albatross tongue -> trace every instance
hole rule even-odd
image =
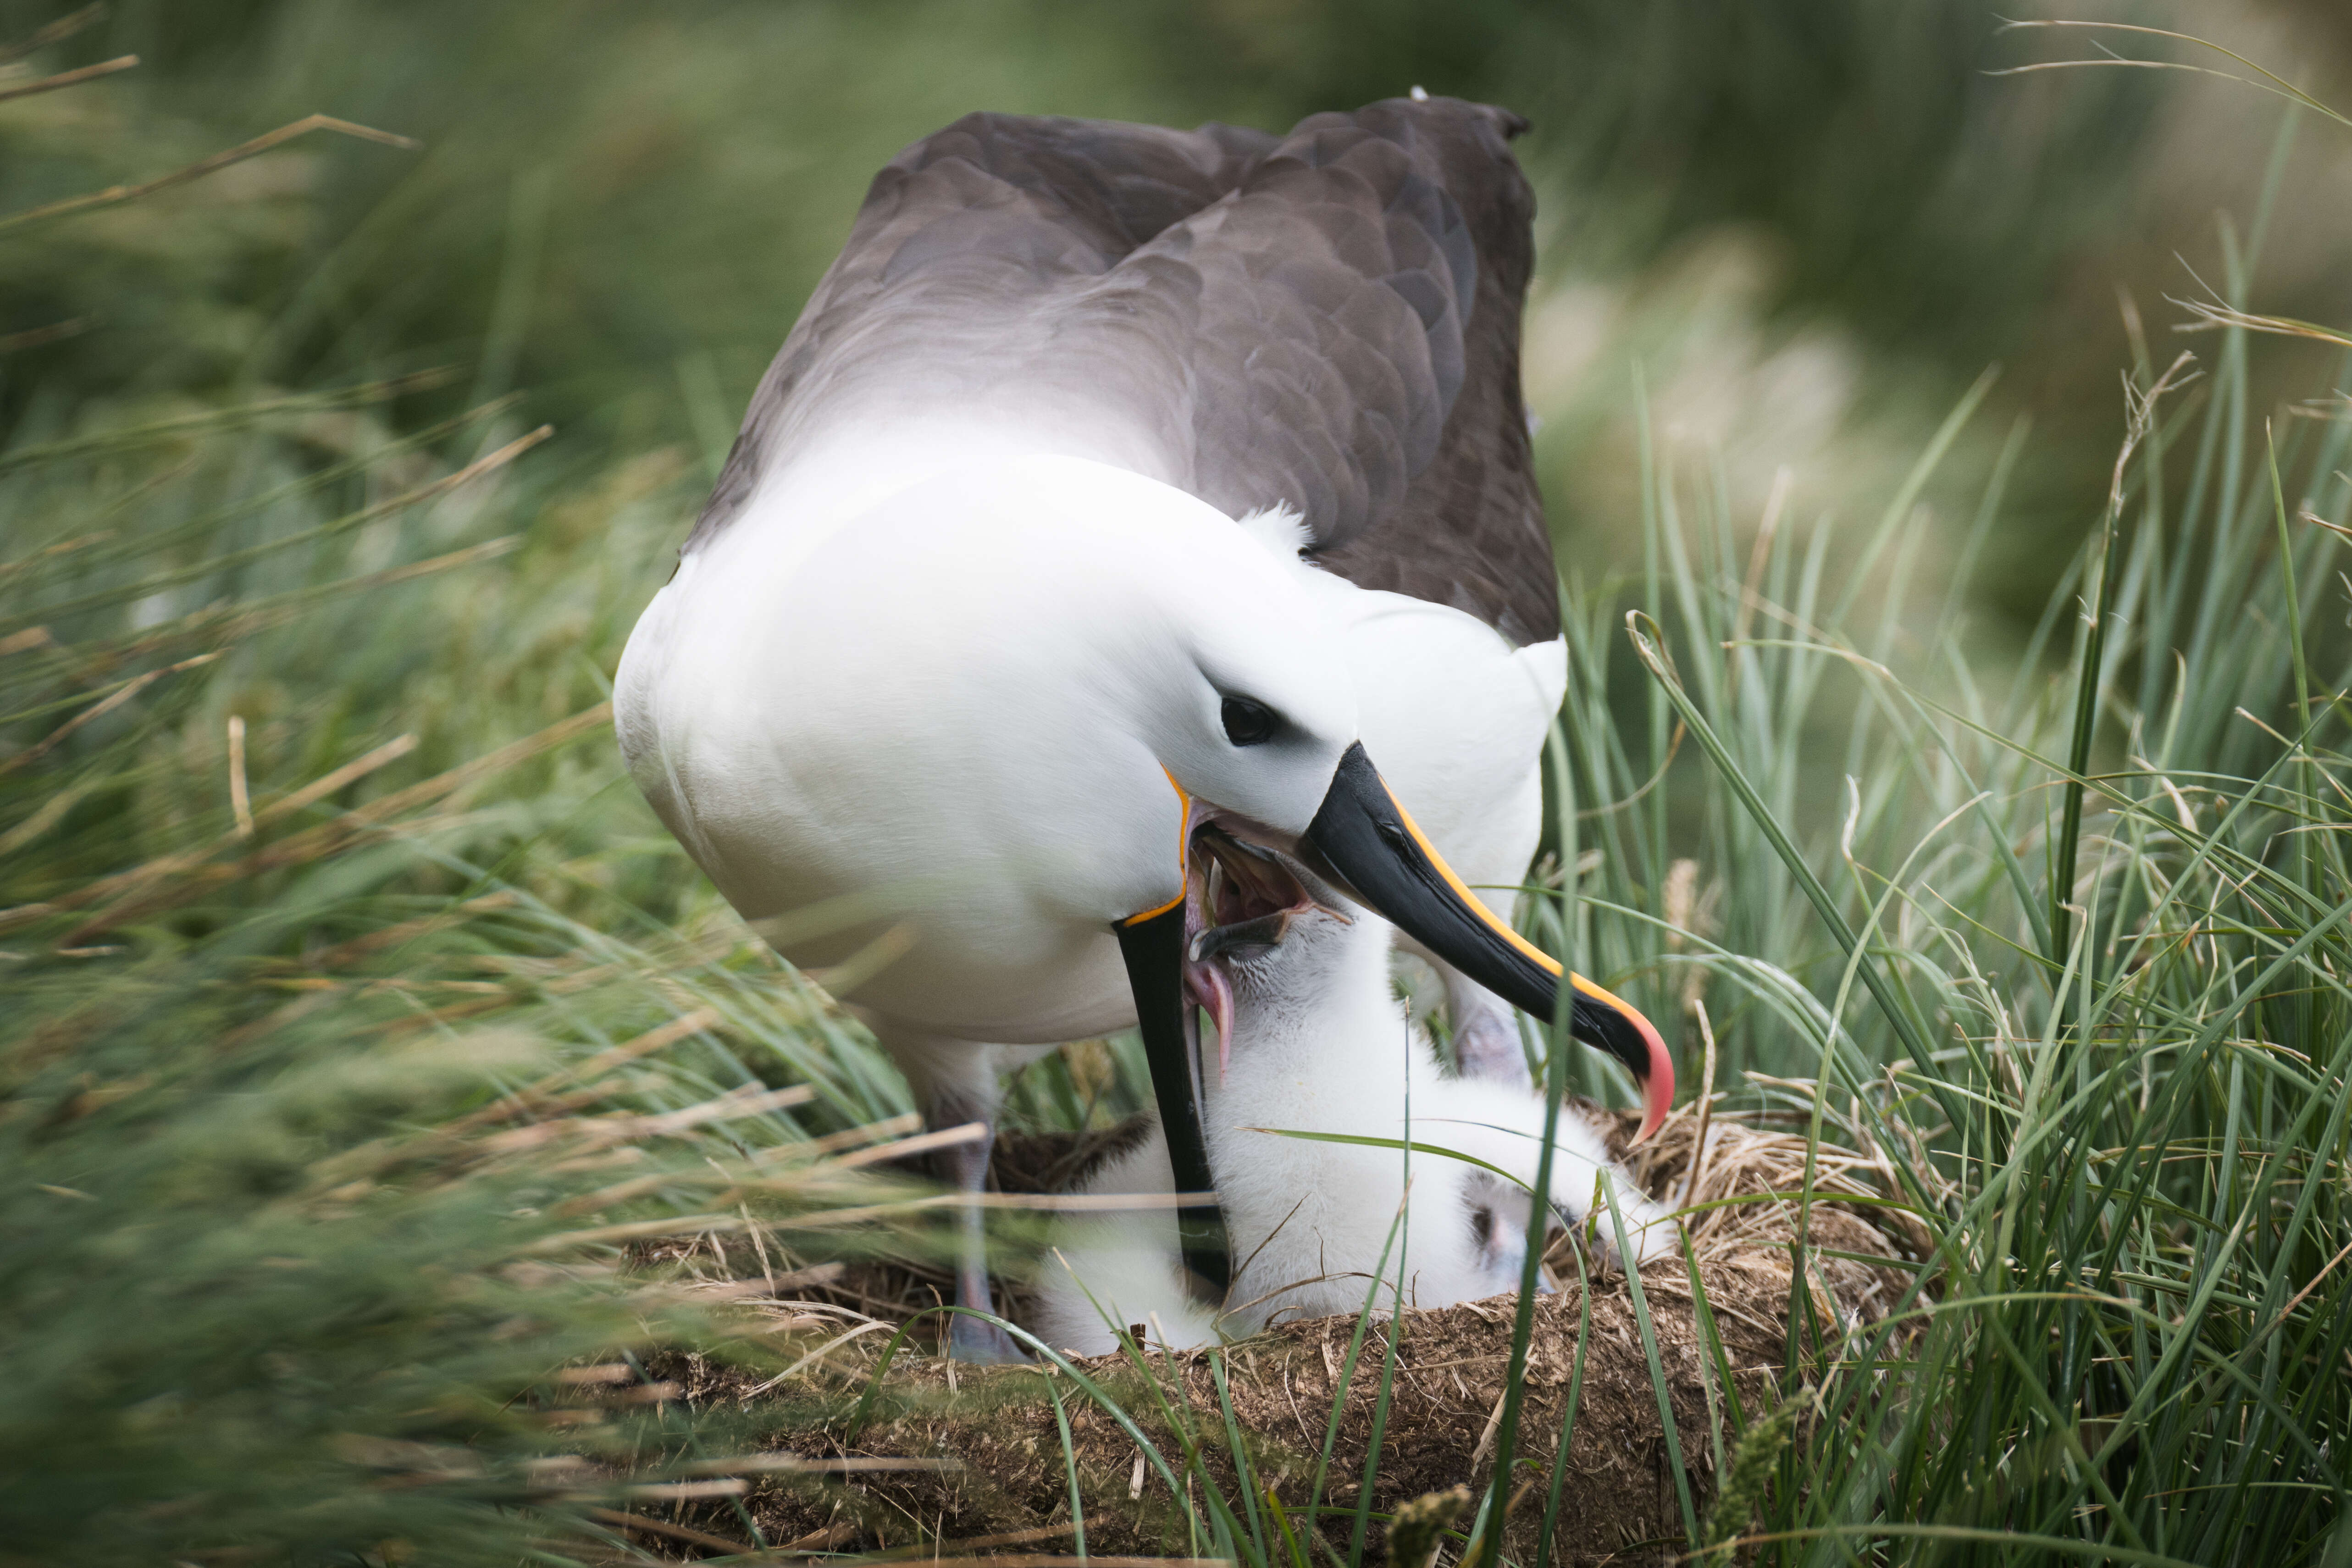
[[[1233,993],[1223,969],[1213,963],[1192,960],[1185,964],[1184,976],[1187,994],[1193,1005],[1209,1012],[1217,1034],[1220,1077],[1221,1083],[1229,1065],[1234,1007]]]
[[[1282,942],[1295,915],[1318,906],[1287,863],[1276,854],[1239,842],[1213,827],[1202,831],[1193,841],[1194,874],[1188,878],[1184,980],[1187,994],[1196,1006],[1208,1012],[1217,1030],[1220,1080],[1229,1067],[1234,999],[1223,960],[1244,950],[1270,948]]]

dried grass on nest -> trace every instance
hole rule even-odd
[[[1647,1144],[1632,1143],[1640,1118],[1633,1112],[1595,1112],[1612,1152],[1652,1196],[1691,1210],[1683,1229],[1701,1265],[1733,1267],[1775,1279],[1784,1295],[1790,1280],[1790,1249],[1804,1224],[1817,1279],[1851,1323],[1874,1323],[1894,1308],[1914,1272],[1904,1267],[1876,1268],[1822,1252],[1879,1254],[1902,1263],[1926,1265],[1933,1247],[1927,1229],[1907,1208],[1885,1206],[1885,1200],[1906,1201],[1897,1159],[1919,1180],[1942,1184],[1922,1153],[1889,1154],[1851,1117],[1829,1121],[1847,1144],[1824,1140],[1815,1147],[1790,1112],[1723,1110],[1721,1093],[1675,1109]],[[1811,1098],[1811,1083],[1759,1078],[1756,1082]],[[1547,1258],[1555,1270],[1573,1268],[1561,1237]],[[1809,1148],[1812,1148],[1812,1203],[1807,1215],[1799,1198],[1805,1187]],[[1694,1154],[1703,1136],[1706,1150],[1694,1173]]]
[[[877,1548],[1068,1528],[1070,1487],[1053,1398],[1057,1389],[1068,1415],[1090,1553],[1183,1550],[1182,1508],[1153,1470],[1133,1486],[1140,1451],[1120,1425],[1064,1379],[1030,1369],[959,1369],[916,1352],[880,1366],[892,1329],[936,1303],[946,1279],[909,1266],[855,1262],[798,1302],[761,1303],[775,1325],[809,1333],[810,1357],[787,1377],[759,1379],[691,1361],[667,1371],[691,1399],[766,1417],[804,1459],[920,1459],[930,1468],[829,1478],[822,1472],[751,1476],[726,1510],[680,1503],[672,1521],[738,1541],[749,1518],[770,1542],[824,1536],[835,1547]],[[1647,1146],[1626,1150],[1635,1120],[1588,1109],[1653,1195],[1686,1202],[1693,1154],[1706,1125],[1696,1202],[1748,1198],[1696,1213],[1688,1223],[1692,1256],[1727,1365],[1717,1365],[1682,1256],[1644,1268],[1643,1290],[1693,1490],[1705,1498],[1717,1482],[1710,1421],[1734,1397],[1750,1417],[1777,1403],[1807,1140],[1775,1112],[1679,1111]],[[1356,1322],[1338,1317],[1286,1325],[1224,1351],[1168,1352],[1155,1344],[1077,1362],[1183,1470],[1172,1432],[1149,1413],[1163,1399],[1197,1412],[1219,1410],[1215,1360],[1261,1486],[1271,1479],[1292,1506],[1301,1502],[1337,1399],[1341,1413],[1324,1498],[1352,1506],[1365,1465],[1387,1322],[1371,1324],[1352,1384],[1338,1375]],[[1626,1280],[1594,1273],[1560,1561],[1601,1561],[1635,1542],[1680,1537],[1679,1512],[1654,1384]],[[1484,1476],[1508,1359],[1512,1304],[1500,1300],[1402,1314],[1398,1366],[1374,1487],[1375,1510]],[[1827,1342],[1885,1316],[1913,1277],[1924,1238],[1899,1211],[1837,1201],[1898,1196],[1893,1155],[1823,1142],[1814,1157],[1816,1200],[1807,1220],[1817,1336]],[[1563,1288],[1537,1305],[1520,1452],[1548,1464],[1557,1439],[1587,1300],[1565,1237],[1549,1258]],[[1106,1141],[1096,1133],[1083,1148],[1035,1138],[1008,1140],[996,1175],[1003,1190],[1024,1190],[1050,1170],[1066,1184]],[[1214,1421],[1197,1480],[1231,1489],[1235,1471]],[[1885,1257],[1886,1267],[1822,1255],[1824,1251]]]
[[[782,1250],[771,1241],[774,1268],[805,1271],[822,1264],[825,1272],[793,1291],[795,1298],[895,1327],[935,1311],[953,1296],[953,1272],[944,1254],[929,1260],[902,1254],[829,1260]],[[989,1190],[1005,1194],[1043,1194],[1070,1191],[1100,1162],[1131,1145],[1148,1131],[1148,1120],[1138,1116],[1108,1127],[1074,1133],[1012,1131],[999,1135],[992,1153]],[[633,1255],[637,1265],[677,1271],[688,1279],[719,1284],[738,1278],[749,1243],[714,1237],[676,1238],[639,1247]],[[999,1310],[1019,1321],[1027,1304],[1024,1287],[1018,1279],[995,1281]],[[926,1316],[914,1331],[919,1343],[935,1349],[941,1319]],[[914,1163],[909,1173],[922,1174],[923,1167]]]

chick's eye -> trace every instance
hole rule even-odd
[[[1223,730],[1230,742],[1236,746],[1249,746],[1262,743],[1273,738],[1278,721],[1271,710],[1250,699],[1228,697],[1223,700],[1221,717]]]

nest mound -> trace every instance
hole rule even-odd
[[[1137,1423],[1175,1473],[1180,1497],[1124,1426],[1069,1375],[1043,1368],[957,1368],[909,1345],[885,1367],[883,1326],[935,1304],[946,1282],[898,1265],[848,1268],[814,1300],[760,1307],[850,1335],[781,1380],[761,1381],[698,1362],[671,1369],[690,1399],[731,1404],[789,1434],[804,1468],[762,1473],[720,1513],[681,1505],[669,1521],[671,1538],[737,1546],[746,1514],[768,1542],[865,1548],[944,1542],[946,1550],[1068,1551],[1076,1491],[1090,1555],[1195,1551],[1185,1513],[1212,1485],[1241,1508],[1235,1447],[1245,1456],[1259,1503],[1269,1487],[1294,1515],[1311,1500],[1354,1510],[1378,1426],[1380,1457],[1370,1481],[1374,1512],[1490,1475],[1514,1325],[1510,1298],[1374,1318],[1347,1368],[1358,1321],[1343,1316],[1288,1323],[1223,1350],[1173,1351],[1146,1342],[1073,1366]],[[1924,1260],[1925,1232],[1882,1200],[1900,1194],[1885,1154],[1822,1145],[1814,1163],[1814,1205],[1800,1215],[1807,1140],[1780,1125],[1685,1108],[1643,1148],[1629,1147],[1636,1118],[1591,1111],[1652,1196],[1696,1207],[1685,1224],[1688,1250],[1651,1263],[1633,1282],[1579,1265],[1563,1237],[1547,1259],[1562,1288],[1536,1303],[1517,1452],[1551,1470],[1572,1389],[1577,1402],[1554,1556],[1560,1563],[1661,1561],[1685,1549],[1680,1480],[1702,1512],[1717,1479],[1716,1438],[1780,1403],[1798,1227],[1805,1226],[1813,1342],[1830,1342],[1885,1317]],[[996,1176],[1009,1192],[1067,1184],[1118,1135],[1071,1140],[1007,1139]],[[1508,1545],[1523,1559],[1534,1551],[1547,1484],[1529,1483],[1514,1499]],[[1344,1558],[1354,1521],[1327,1511],[1322,1529]],[[1396,1363],[1384,1413],[1378,1397],[1393,1333]],[[1661,1419],[1661,1382],[1675,1419],[1673,1444]]]

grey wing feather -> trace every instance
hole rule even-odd
[[[1178,335],[1168,318],[1182,312],[1194,280],[1134,256],[1138,247],[1228,192],[1276,139],[1264,132],[1211,123],[1191,132],[1118,122],[974,113],[909,146],[876,175],[842,252],[824,276],[756,391],[719,479],[683,549],[690,554],[738,516],[762,478],[819,429],[856,418],[870,404],[903,405],[914,395],[981,398],[1010,383],[1060,382],[1139,426],[1165,428],[1185,416],[1168,404]]]
[[[1310,118],[1259,164],[1233,205],[1249,237],[1229,238],[1220,258],[1283,255],[1293,264],[1242,268],[1262,297],[1255,320],[1279,323],[1297,357],[1252,349],[1244,312],[1219,310],[1215,283],[1239,281],[1215,269],[1203,308],[1210,350],[1200,357],[1203,421],[1215,422],[1197,458],[1197,491],[1229,510],[1284,500],[1304,510],[1318,563],[1364,587],[1393,591],[1464,609],[1522,644],[1557,636],[1556,568],[1533,472],[1518,369],[1520,314],[1532,263],[1532,195],[1507,145],[1522,123],[1504,111],[1448,100],[1384,101],[1354,113]]]
[[[1435,122],[1419,113],[1448,101],[1434,99],[1426,104],[1398,100],[1373,106],[1354,117],[1385,130],[1400,119],[1417,129],[1417,152],[1439,171],[1433,184],[1454,197],[1478,264],[1460,337],[1463,370],[1436,452],[1413,476],[1401,501],[1363,530],[1318,551],[1320,563],[1363,587],[1393,591],[1463,609],[1522,645],[1558,636],[1557,566],[1536,480],[1520,374],[1521,315],[1533,262],[1533,195],[1506,143],[1525,123],[1501,110],[1458,103]]]
[[[1458,606],[1523,643],[1555,635],[1554,573],[1518,396],[1518,317],[1530,264],[1532,198],[1506,143],[1521,123],[1502,110],[1445,100],[1391,101],[1305,121],[1285,139],[1214,124],[1192,132],[1098,121],[974,114],[910,147],[877,175],[848,242],[761,384],[723,473],[686,547],[692,551],[740,512],[762,474],[817,427],[914,397],[1024,397],[1045,416],[1117,430],[1125,459],[1234,513],[1286,504],[1302,513],[1316,560],[1351,581]]]

